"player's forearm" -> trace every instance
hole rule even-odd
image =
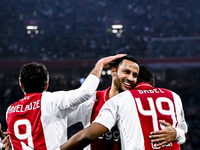
[[[79,104],[87,100],[89,100],[92,95],[95,94],[96,89],[97,90],[100,80],[95,76],[91,74],[86,78],[86,79],[79,89],[77,89],[71,92],[74,92],[69,95],[71,95],[69,99],[67,99],[69,100],[64,102],[69,104],[65,104],[64,106],[68,106],[69,105],[71,107],[77,106]]]
[[[85,135],[87,134],[84,134],[83,130],[74,135],[64,144],[59,148],[62,150],[82,150],[82,148],[83,148],[91,143],[94,139],[88,138],[89,137]]]
[[[104,65],[102,61],[100,59],[96,64],[94,68],[91,72],[90,74],[92,74],[99,78],[100,79],[101,78],[101,74],[104,67]]]
[[[92,123],[90,126],[78,132],[69,139],[65,144],[60,147],[61,149],[62,150],[78,150],[83,148],[88,145],[93,141],[95,140],[100,136],[108,131],[108,129],[102,125],[98,123]]]

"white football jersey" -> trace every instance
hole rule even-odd
[[[63,144],[67,141],[67,116],[75,109],[76,109],[78,104],[87,100],[94,94],[99,83],[99,79],[93,75],[89,75],[88,77],[79,89],[68,91],[61,91],[50,93],[52,92],[35,93],[25,94],[24,98],[14,103],[8,108],[7,112],[7,116],[8,132],[10,135],[11,142],[14,150],[27,150],[31,149],[40,150],[57,150]]]
[[[108,95],[107,97],[109,89],[110,91],[110,86],[108,89],[100,91],[97,91],[95,95],[90,98],[91,99],[79,105],[79,107],[68,116],[68,122],[69,126],[78,122],[80,122],[83,124],[84,128],[88,127],[96,117],[98,114],[100,110],[105,103],[105,102],[109,100]],[[91,144],[84,148],[84,150],[121,150],[120,142],[119,137],[119,131],[116,125],[110,131],[99,137],[97,137],[99,138],[91,143]]]
[[[184,114],[180,97],[175,93],[171,91],[165,89],[159,88],[155,88],[146,83],[142,83],[137,85],[136,89],[131,90],[123,92],[117,95],[106,102],[99,113],[94,122],[100,123],[109,129],[109,130],[117,123],[120,133],[121,144],[122,150],[152,150],[156,149],[161,150],[180,150],[180,147],[177,141],[168,144],[162,147],[157,147],[156,144],[152,144],[149,138],[150,132],[158,130],[164,129],[162,125],[159,122],[159,120],[164,120],[169,123],[174,127],[178,127],[182,129],[186,134],[187,130],[187,126],[185,121]]]

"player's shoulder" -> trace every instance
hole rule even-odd
[[[119,101],[120,102],[124,101],[122,102],[129,100],[131,100],[129,99],[133,97],[130,91],[128,91],[130,90],[124,91],[118,94],[111,98],[115,100],[115,102]]]
[[[53,98],[63,95],[61,94],[66,94],[66,91],[57,91],[53,92],[45,91],[42,93],[42,97],[43,99],[46,98],[50,99],[52,98],[55,99]]]
[[[43,106],[47,105],[46,106],[53,104],[57,103],[56,102],[57,97],[61,96],[60,95],[59,93],[49,92],[50,91],[46,91],[42,93],[41,102]]]
[[[101,95],[105,93],[108,89],[104,89],[106,90],[100,90],[96,91],[96,95]]]
[[[120,109],[124,108],[128,108],[126,107],[131,106],[126,104],[132,104],[133,100],[133,97],[130,91],[126,90],[128,91],[124,91],[118,94],[113,97],[108,101],[106,101],[105,105],[107,106],[105,107],[113,108],[113,110],[120,108]]]
[[[179,100],[177,99],[181,100],[180,96],[175,92],[173,91],[171,91],[172,95],[173,95],[174,99]]]
[[[95,97],[96,95],[96,97],[100,97],[103,93],[104,90],[99,90],[101,91],[96,91]]]
[[[42,93],[42,96],[49,96],[53,93],[52,92],[46,91]]]

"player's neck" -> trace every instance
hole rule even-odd
[[[118,94],[119,94],[119,89],[118,91],[117,87],[113,86],[112,85],[109,91],[108,90],[108,95],[107,95],[109,99],[113,97]]]

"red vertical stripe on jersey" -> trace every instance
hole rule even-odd
[[[117,126],[116,126],[111,129],[111,132],[108,132],[101,137],[101,138],[96,140],[90,144],[91,148],[91,150],[120,150],[121,148],[120,143],[120,139],[116,139],[113,135],[115,134],[115,135],[119,134],[119,131]],[[108,99],[107,95],[110,88],[107,89],[102,91],[97,91],[96,94],[96,99],[97,99],[94,104],[93,107],[91,118],[91,123],[93,122],[99,113],[100,110],[104,104]]]
[[[91,118],[90,124],[91,123],[95,120],[95,119],[99,113],[100,109],[101,109],[105,102],[104,101],[104,92],[102,91],[97,91],[96,94],[96,99],[97,99],[94,104],[93,107]]]

